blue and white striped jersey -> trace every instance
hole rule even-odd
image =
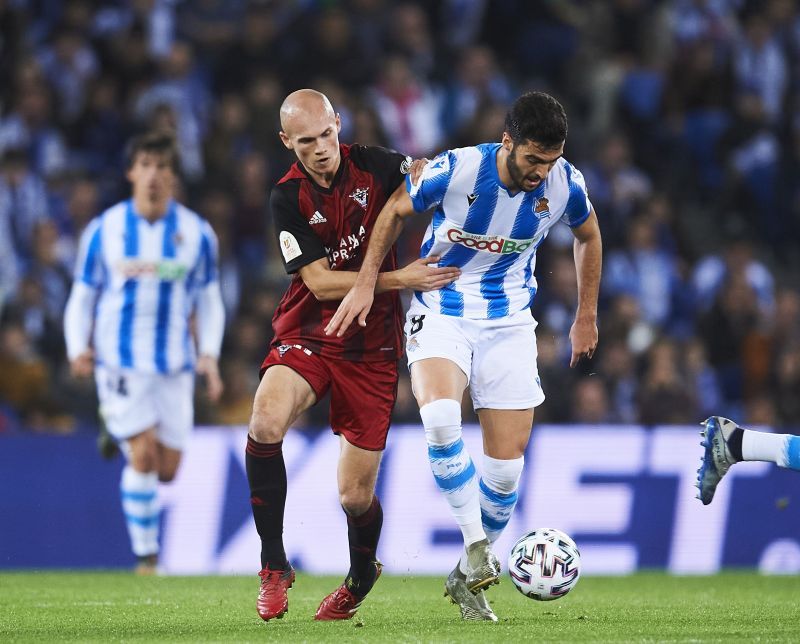
[[[129,368],[146,373],[172,373],[193,368],[196,353],[190,330],[190,318],[203,294],[211,293],[215,310],[219,299],[217,239],[210,225],[193,211],[173,201],[164,217],[151,223],[136,213],[131,199],[111,207],[90,223],[82,234],[73,290],[88,288],[97,295],[94,313],[93,344],[96,362],[108,367]],[[70,358],[83,349],[80,345],[89,340],[81,337],[86,315],[92,315],[81,304],[79,314],[73,314],[69,304],[64,326]],[[218,355],[223,328],[213,328],[205,331],[211,355]],[[224,326],[224,321],[214,321],[213,327]],[[198,318],[198,331],[206,324]]]
[[[496,318],[510,315],[531,306],[537,287],[534,274],[536,250],[559,219],[572,227],[582,224],[589,216],[591,208],[582,174],[562,157],[558,160],[544,181],[531,193],[520,192],[512,196],[499,179],[496,162],[499,142],[446,151],[429,162],[416,186],[407,178],[406,183],[415,211],[420,212],[436,207],[422,243],[420,257],[440,255],[439,266],[458,266],[463,273],[455,282],[437,291],[415,293],[415,297],[428,308],[446,315],[476,319]]]

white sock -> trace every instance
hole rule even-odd
[[[480,493],[479,497],[483,528],[490,542],[494,543],[500,536],[508,523],[518,498],[517,490],[524,463],[524,456],[515,459],[503,460],[484,455],[483,460],[483,472],[479,484]],[[467,574],[467,556],[465,548],[462,554],[459,566],[462,573]]]
[[[136,470],[129,463],[123,470],[120,486],[123,510],[134,554],[139,557],[158,553],[159,518],[160,510],[157,495],[158,478],[156,472],[143,473]]]
[[[429,461],[437,484],[451,508],[452,513],[462,532],[465,546],[486,538],[482,524],[477,473],[472,460],[463,443],[461,427],[461,407],[458,401],[447,399],[441,399],[420,407],[420,413],[425,429]]]
[[[483,526],[488,538],[492,543],[497,540],[507,525],[518,499],[517,489],[524,464],[524,456],[515,459],[503,460],[484,455],[483,464],[483,472],[480,482],[480,501]]]
[[[744,430],[742,440],[742,456],[744,461],[762,461],[773,462],[781,467],[800,470],[800,437],[787,434],[776,434],[751,430]]]

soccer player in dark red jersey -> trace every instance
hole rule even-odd
[[[288,590],[294,583],[295,573],[285,554],[282,536],[287,482],[281,443],[288,429],[300,415],[331,390],[330,423],[341,444],[337,475],[340,502],[347,518],[351,566],[343,584],[323,600],[314,618],[321,620],[350,619],[382,571],[376,553],[383,515],[374,487],[396,397],[398,359],[402,353],[403,341],[399,289],[408,288],[424,291],[438,289],[455,280],[460,272],[452,267],[434,268],[437,258],[418,259],[398,271],[394,249],[385,257],[376,286],[375,302],[368,327],[355,326],[341,337],[325,335],[324,329],[355,281],[369,236],[378,214],[394,190],[401,190],[412,160],[383,148],[339,144],[340,119],[324,94],[306,88],[288,95],[281,107],[281,141],[299,158],[271,192],[270,207],[285,268],[294,278],[273,315],[274,341],[261,369],[262,378],[255,396],[246,452],[246,462],[254,520],[261,539],[261,585],[256,607],[262,619],[280,618],[288,609]]]

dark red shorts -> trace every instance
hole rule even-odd
[[[398,373],[396,361],[358,362],[323,358],[301,347],[283,344],[280,348],[273,348],[262,363],[261,370],[262,375],[270,366],[281,365],[290,367],[308,382],[319,400],[330,390],[331,398],[329,417],[333,433],[343,435],[350,444],[366,450],[379,451],[384,449],[397,393]]]

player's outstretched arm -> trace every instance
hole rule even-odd
[[[572,229],[575,236],[574,247],[574,255],[577,272],[578,292],[578,303],[575,320],[570,330],[570,337],[572,348],[570,367],[577,365],[581,357],[592,358],[598,343],[597,309],[602,257],[602,242],[596,214],[592,208],[588,218],[583,224]]]
[[[372,306],[375,288],[380,266],[385,256],[398,237],[404,224],[404,219],[416,213],[406,189],[402,183],[395,191],[381,210],[369,239],[364,261],[353,286],[343,299],[336,312],[324,330],[326,334],[342,336],[356,318],[360,326],[366,326],[366,318]]]

